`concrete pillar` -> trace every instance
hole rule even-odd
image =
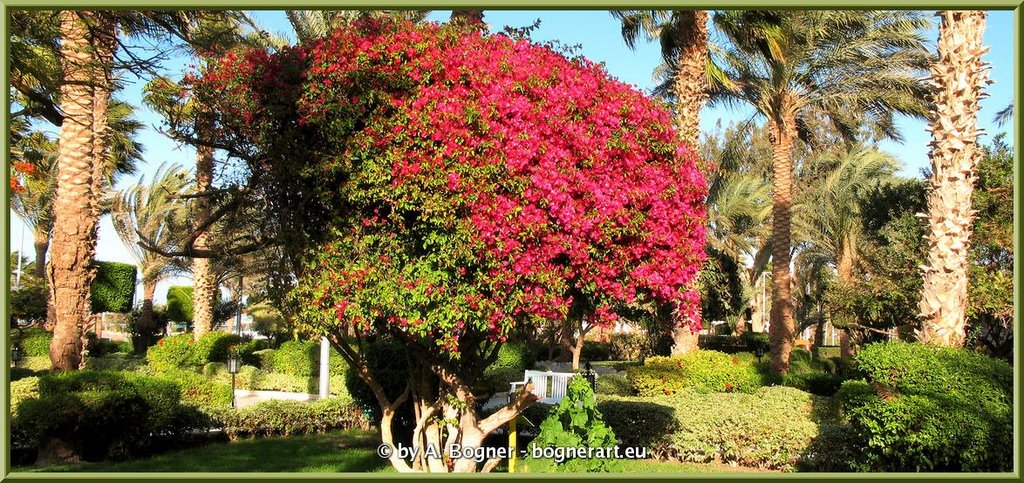
[[[319,379],[319,398],[322,399],[329,397],[329,359],[331,347],[327,338],[322,336],[320,343],[320,356]]]

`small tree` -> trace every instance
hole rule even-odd
[[[394,445],[393,420],[406,400],[413,404],[412,444],[449,453],[452,444],[479,447],[485,436],[517,416],[534,398],[525,391],[489,417],[480,416],[472,387],[510,335],[534,331],[547,321],[570,319],[609,325],[628,304],[659,301],[699,324],[699,299],[691,287],[703,258],[706,186],[691,149],[678,146],[668,111],[586,60],[575,62],[531,43],[449,27],[367,22],[352,30],[338,31],[321,43],[272,55],[261,51],[228,54],[191,87],[200,101],[217,105],[219,145],[230,146],[260,174],[249,186],[275,208],[280,239],[302,258],[291,300],[306,331],[327,337],[375,395],[381,410],[382,442]],[[386,339],[403,345],[409,377],[402,392],[389,394],[363,358],[374,341]],[[479,463],[421,452],[411,463],[393,453],[391,462],[399,471],[476,471]]]

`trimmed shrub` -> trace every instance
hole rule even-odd
[[[284,342],[268,360],[270,364],[269,371],[272,372],[305,377],[316,375],[319,368],[319,349],[317,343],[309,341],[293,341]]]
[[[170,286],[166,298],[166,313],[168,320],[176,322],[192,322],[193,318],[193,286]]]
[[[19,388],[19,400],[13,424],[37,447],[51,449],[58,445],[88,461],[136,456],[147,452],[158,442],[174,440],[190,430],[199,427],[200,420],[180,405],[178,387],[171,382],[133,373],[87,370],[54,374],[38,378],[36,393],[32,394],[28,383]]]
[[[605,375],[599,375],[596,380],[597,386],[596,390],[597,394],[609,395],[628,396],[634,395],[633,387],[625,376],[621,376],[617,374],[607,374]]]
[[[867,381],[844,384],[838,395],[853,433],[857,436],[859,459],[855,464],[857,469],[876,471],[1011,471],[1013,458],[1013,412],[1012,403],[1013,371],[1007,362],[965,349],[943,348],[914,343],[888,342],[868,345],[855,358],[858,370],[865,375]]]
[[[44,374],[46,371],[37,371],[21,367],[10,368],[10,379],[12,382],[31,377],[36,377]]]
[[[671,357],[649,357],[642,366],[627,369],[627,378],[639,396],[658,396],[669,395],[686,388],[699,392],[753,392],[764,383],[764,377],[753,363],[747,362],[736,356],[714,351],[699,350],[687,354]]]
[[[650,342],[646,334],[641,332],[633,333],[613,334],[610,338],[610,346],[611,356],[612,360],[629,361],[641,360],[650,355]]]
[[[146,352],[146,358],[150,367],[154,369],[157,373],[179,369],[195,367],[201,365],[195,355],[194,347],[195,343],[191,334],[181,334],[162,338]]]
[[[111,354],[115,354],[121,352],[122,348],[122,344],[117,342],[97,337],[95,333],[90,332],[86,334],[87,343],[86,347],[88,351],[88,355],[92,357],[102,357]]]
[[[47,354],[46,356],[34,356],[26,357],[18,363],[18,367],[28,370],[39,372],[45,372],[51,370],[52,364],[50,358]]]
[[[31,357],[49,357],[49,350],[53,335],[52,333],[45,330],[37,329],[31,329],[25,331],[21,342],[25,355]]]
[[[243,340],[240,336],[224,332],[217,331],[204,334],[194,345],[193,349],[194,353],[192,359],[196,365],[204,365],[209,362],[228,362],[230,347],[242,344]]]
[[[39,397],[39,377],[31,376],[12,381],[10,384],[10,395],[11,415],[17,414],[19,404],[25,400]]]
[[[212,417],[228,437],[233,440],[242,437],[259,437],[284,436],[321,433],[331,429],[368,428],[370,423],[365,419],[361,410],[348,399],[334,397],[308,403],[296,401],[270,400],[240,409],[229,408],[212,412]]]
[[[268,341],[259,339],[253,339],[253,340],[241,342],[236,345],[236,350],[239,356],[241,363],[245,365],[249,365],[258,367],[262,367],[262,363],[261,359],[257,354],[257,352],[268,349],[269,345]]]
[[[172,382],[177,385],[180,390],[181,399],[182,403],[203,407],[230,406],[232,395],[232,389],[230,385],[210,380],[200,374],[187,370],[175,369],[159,373],[158,377]]]
[[[94,263],[95,275],[90,288],[91,298],[91,313],[113,312],[120,313],[128,313],[132,311],[132,305],[136,288],[137,270],[135,265],[123,263],[98,261]]]
[[[655,456],[682,461],[704,463],[718,460],[752,467],[789,470],[796,466],[819,433],[819,427],[815,420],[815,406],[826,401],[793,388],[775,386],[761,388],[752,394],[738,393],[702,393],[686,389],[669,396],[641,398],[604,397],[599,405],[608,423],[623,439],[623,444],[648,446]]]
[[[620,445],[630,447],[642,447],[652,449],[661,447],[665,444],[665,440],[676,428],[678,424],[675,418],[675,409],[670,405],[655,402],[649,399],[600,396],[598,407],[604,416],[605,420],[618,436]]]
[[[132,357],[125,357],[118,353],[113,355],[102,357],[90,357],[86,359],[86,368],[93,370],[118,371],[136,372],[140,368],[146,365],[146,360]]]

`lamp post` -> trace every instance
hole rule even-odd
[[[12,362],[14,368],[18,368],[18,364],[21,360],[23,356],[22,349],[20,345],[20,341],[16,341],[12,348],[11,355]]]
[[[592,366],[589,361],[585,361],[584,368],[583,377],[587,379],[590,384],[592,389],[596,395],[597,388],[596,385],[596,373],[592,370]]]
[[[236,375],[239,371],[240,367],[238,356],[236,351],[233,347],[229,352],[228,365],[228,370],[231,375],[231,384],[232,390],[231,407],[236,408],[235,390],[236,384]]]

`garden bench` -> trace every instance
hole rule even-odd
[[[560,400],[566,396],[568,381],[577,373],[569,373],[544,371],[526,370],[524,376],[524,380],[517,382],[511,382],[509,396],[511,399],[517,393],[519,388],[533,381],[533,394],[538,397],[538,402],[545,404],[557,404]],[[596,374],[592,373],[588,374],[582,374],[586,377],[592,377],[596,378]],[[592,384],[596,379],[591,379]]]

